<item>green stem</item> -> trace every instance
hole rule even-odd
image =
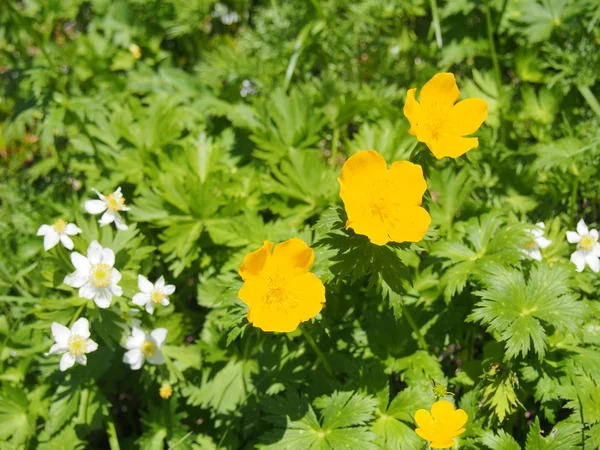
[[[577,85],[577,88],[595,114],[600,117],[600,104],[589,87],[587,86]]]
[[[501,139],[504,143],[504,128],[502,125],[503,116],[502,91],[502,81],[500,67],[495,44],[493,23],[491,13],[490,0],[485,0],[485,5],[486,25],[489,45],[496,78],[498,107],[500,126]]]
[[[430,0],[430,6],[432,13],[432,24],[434,28],[438,48],[441,48],[443,44],[441,30],[437,6],[437,0]]]
[[[403,316],[405,317],[412,329],[415,334],[420,348],[425,351],[429,352],[428,346],[416,322],[407,307],[406,307],[403,302],[401,303]]]
[[[571,194],[570,208],[569,213],[570,217],[574,224],[575,223],[576,223],[575,217],[575,213],[577,202],[577,197],[579,186],[579,177],[577,173],[575,180],[573,184],[573,188]]]
[[[113,418],[108,409],[108,407],[106,407],[104,412],[107,437],[108,435],[109,446],[111,450],[120,450],[120,447],[117,433]]]
[[[339,136],[339,130],[337,126],[335,126],[333,130],[332,142],[331,151],[331,160],[335,165],[335,158],[337,154],[338,150]]]
[[[317,355],[318,358],[321,362],[326,370],[332,378],[335,378],[333,371],[326,358],[322,351],[321,351],[312,337],[301,325],[300,330],[301,332],[309,344]]]
[[[71,328],[75,321],[78,319],[86,304],[87,303],[82,303],[84,304],[80,305],[70,322],[69,327],[70,328]]]
[[[89,394],[89,389],[85,388],[84,388],[81,393],[79,409],[79,413],[78,422],[80,424],[86,424],[87,418],[87,414]]]

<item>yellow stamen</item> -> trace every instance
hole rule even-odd
[[[112,269],[108,264],[99,263],[91,267],[89,279],[92,284],[97,287],[102,287],[106,286],[111,283],[112,277]]]
[[[125,198],[119,193],[111,193],[105,197],[105,201],[109,210],[114,212],[122,210],[125,204]]]
[[[142,352],[145,357],[151,357],[155,354],[156,350],[156,346],[154,342],[150,340],[146,340],[142,343],[141,350]]]
[[[156,304],[160,303],[165,297],[165,296],[166,295],[159,291],[153,291],[151,294],[151,301]]]
[[[54,228],[57,233],[63,233],[68,223],[62,219],[59,219],[55,221],[53,225]]]
[[[166,399],[170,398],[173,393],[173,390],[171,386],[168,385],[160,387],[159,392],[160,397],[164,399]]]
[[[535,241],[531,241],[524,244],[525,248],[529,249],[533,249],[537,247],[537,243]]]
[[[86,353],[88,345],[87,339],[79,335],[73,335],[68,339],[68,343],[67,347],[70,354],[76,357],[80,356]]]
[[[595,246],[597,242],[597,241],[593,236],[589,234],[586,234],[581,237],[579,244],[579,247],[587,251],[592,251]]]

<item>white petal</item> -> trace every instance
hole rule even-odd
[[[128,230],[128,227],[124,222],[118,212],[114,212],[115,215],[114,219],[116,227],[119,230],[125,231]]]
[[[61,354],[66,352],[67,351],[67,347],[66,345],[55,343],[57,344],[52,345],[52,346],[49,351],[48,354]]]
[[[124,205],[121,207],[121,211],[129,211],[130,209],[130,207]]]
[[[596,243],[593,249],[592,248],[592,253],[598,256],[600,256],[600,243]]]
[[[89,327],[89,323],[87,319],[85,318],[80,318],[72,325],[71,330],[71,334],[74,335],[78,335],[87,339],[90,335]]]
[[[144,361],[144,357],[140,349],[131,349],[124,354],[123,358],[123,362],[130,365],[132,370],[136,370],[140,369]]]
[[[589,233],[597,242],[599,238],[599,234],[598,230],[594,229],[593,229],[589,231]]]
[[[147,358],[148,362],[155,365],[160,365],[165,363],[165,361],[162,352],[158,349],[157,349],[154,354],[150,357]]]
[[[115,260],[115,254],[113,250],[109,248],[103,248],[102,253],[101,262],[110,266],[110,267],[114,266]]]
[[[105,309],[109,307],[111,303],[112,297],[112,292],[105,287],[105,288],[97,290],[94,299],[95,304],[100,308]]]
[[[62,241],[63,246],[69,250],[71,250],[74,248],[74,244],[70,237],[63,233],[62,233],[59,235],[61,243]]]
[[[540,261],[542,260],[542,256],[541,252],[539,248],[534,248],[529,251],[529,256],[535,260]]]
[[[122,278],[122,276],[120,272],[116,269],[115,270],[113,267],[112,272],[111,280],[113,284],[117,284]]]
[[[165,281],[163,276],[160,276],[157,281],[156,280],[154,287],[155,285],[156,290],[160,291],[164,288],[165,284]]]
[[[87,364],[87,358],[85,354],[83,354],[76,357],[76,362],[84,366],[88,365]]]
[[[64,233],[68,235],[76,235],[82,233],[82,230],[74,224],[68,223],[70,224],[67,224],[64,230]]]
[[[74,267],[79,271],[87,273],[90,271],[91,265],[89,259],[77,252],[71,252],[71,261]]]
[[[551,246],[552,241],[542,236],[536,239],[536,242],[539,247],[543,249],[547,248],[550,244]]]
[[[572,254],[570,259],[572,263],[576,264],[576,268],[577,272],[581,272],[584,270],[585,266],[585,255],[584,251],[578,250]]]
[[[44,237],[44,250],[47,251],[57,245],[59,241],[60,240],[59,235],[56,231],[49,231]]]
[[[171,295],[175,292],[176,288],[174,285],[166,285],[162,290],[163,294],[168,295],[166,296]]]
[[[110,286],[110,290],[114,296],[120,297],[123,295],[123,291],[121,287],[113,283],[111,283]]]
[[[568,242],[574,244],[572,243],[577,243],[580,241],[581,237],[577,232],[571,231],[567,231],[566,234]]]
[[[592,270],[593,271],[597,273],[600,272],[600,260],[597,255],[593,254],[594,253],[589,253],[586,257],[586,262]]]
[[[37,236],[44,236],[50,232],[51,231],[55,231],[53,226],[44,224],[40,226],[37,232]]]
[[[99,214],[106,210],[107,206],[105,202],[101,200],[89,200],[85,202],[84,206],[86,211],[91,214]]]
[[[90,339],[88,339],[87,342],[87,349],[86,353],[90,353],[97,350],[98,346],[98,344],[94,341]]]
[[[132,299],[132,301],[135,305],[139,306],[143,306],[150,302],[150,298],[149,294],[141,293],[142,292],[135,294]]]
[[[149,293],[154,289],[154,285],[145,277],[142,275],[138,275],[138,286],[141,292],[144,293]]]
[[[131,331],[131,335],[128,339],[129,346],[126,348],[140,348],[143,343],[146,339],[146,333],[139,327],[134,325]]]
[[[157,328],[151,332],[151,337],[155,340],[157,347],[161,347],[164,343],[166,339],[168,331],[167,329],[163,328]]]
[[[588,232],[588,228],[583,219],[582,219],[578,222],[577,227],[577,232],[581,235],[587,234]]]
[[[99,223],[101,227],[107,225],[111,223],[115,220],[115,217],[113,212],[109,210],[107,210],[101,217],[101,219],[97,222]]]
[[[98,190],[94,188],[91,190],[93,190],[100,199],[100,200],[104,200],[105,198],[105,196],[98,191]]]
[[[168,297],[164,297],[161,301],[161,305],[166,306],[167,306],[171,303],[170,302]]]
[[[68,352],[62,355],[60,362],[60,370],[64,372],[65,371],[73,366],[75,362],[75,358]]]
[[[79,296],[86,299],[93,299],[96,295],[96,288],[92,283],[88,282],[87,281],[79,290]]]
[[[120,194],[121,192],[121,188],[119,185],[116,190],[112,193],[116,194]]]
[[[90,243],[87,252],[87,256],[90,264],[93,265],[100,263],[102,257],[103,247],[95,240]]]
[[[151,315],[153,314],[155,308],[155,304],[153,302],[149,301],[145,306],[146,312]]]
[[[68,285],[75,288],[80,288],[88,282],[89,276],[87,272],[76,271],[71,274],[66,276],[63,282]]]
[[[57,322],[53,322],[51,326],[52,335],[56,343],[63,345],[66,347],[68,343],[68,340],[71,336],[71,331],[65,326]]]
[[[540,222],[536,223],[536,225],[537,227],[542,229],[543,230],[545,229],[545,225],[544,222]]]

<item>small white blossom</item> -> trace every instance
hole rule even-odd
[[[577,250],[572,254],[570,259],[576,266],[577,272],[582,272],[586,264],[595,272],[600,272],[600,245],[598,242],[599,234],[596,228],[590,231],[582,218],[577,225],[577,232],[571,231],[567,231],[566,235],[569,243],[577,243]]]
[[[88,213],[93,214],[97,214],[104,213],[99,221],[100,226],[105,226],[113,222],[114,222],[118,230],[127,230],[128,226],[123,221],[118,211],[127,211],[131,208],[125,206],[125,199],[121,192],[121,188],[119,187],[112,193],[105,196],[96,190],[94,188],[94,191],[101,200],[89,200],[85,202],[85,208]]]
[[[154,330],[149,334],[137,326],[133,325],[130,336],[126,337],[125,347],[128,351],[123,355],[123,361],[131,366],[132,371],[140,369],[146,360],[150,363],[157,365],[164,364],[164,358],[160,349],[166,340],[167,332],[166,328],[158,328]]]
[[[37,236],[44,236],[44,250],[47,251],[57,245],[60,240],[63,246],[69,250],[74,249],[74,244],[69,236],[76,235],[83,231],[75,225],[67,222],[61,219],[57,219],[53,225],[41,225],[37,232]]]
[[[537,261],[541,261],[542,259],[541,249],[545,249],[550,245],[552,241],[544,237],[545,224],[542,222],[536,223],[536,228],[532,230],[531,234],[532,240],[526,243],[525,247],[522,251],[529,256]]]
[[[114,268],[115,256],[114,252],[108,248],[104,248],[96,241],[92,241],[88,247],[87,258],[79,253],[75,252],[71,253],[71,260],[76,270],[75,272],[65,277],[64,283],[68,285],[79,289],[79,296],[88,299],[93,299],[96,304],[99,308],[109,308],[113,295],[118,296],[122,296],[122,288],[116,284],[122,279],[119,271]]]
[[[95,351],[98,347],[97,343],[90,339],[89,324],[88,320],[84,318],[79,318],[70,329],[54,321],[51,326],[53,337],[56,343],[52,346],[47,354],[62,354],[60,362],[60,370],[65,371],[73,366],[76,362],[82,365],[87,365],[87,359],[86,354]]]
[[[168,306],[170,303],[168,296],[174,293],[176,289],[174,285],[165,285],[164,277],[160,277],[155,284],[151,283],[147,278],[141,275],[138,275],[138,285],[140,292],[134,295],[132,300],[135,305],[140,306],[145,306],[146,311],[150,314],[153,314],[155,307],[159,303],[164,306]]]

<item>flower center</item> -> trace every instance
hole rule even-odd
[[[140,350],[141,348],[141,351],[145,357],[151,357],[155,354],[156,350],[156,346],[154,342],[150,340],[145,340],[142,344]]]
[[[167,399],[170,398],[173,392],[173,390],[171,386],[167,385],[166,386],[162,386],[159,390],[159,394],[163,399]]]
[[[164,298],[166,296],[162,292],[154,290],[151,294],[151,296],[150,297],[152,302],[156,304],[160,303]]]
[[[87,339],[79,335],[74,335],[69,338],[67,347],[70,354],[76,357],[80,356],[86,353],[88,345]]]
[[[91,267],[89,279],[92,284],[97,287],[102,287],[107,286],[111,282],[112,278],[112,268],[108,265],[103,263],[99,263]]]
[[[62,219],[59,219],[54,222],[53,227],[57,233],[63,233],[68,223]]]
[[[125,198],[119,193],[111,193],[105,197],[105,201],[109,210],[114,212],[122,210],[124,206],[125,202]]]
[[[533,249],[536,248],[537,244],[536,241],[530,241],[524,244],[525,248],[529,249]]]
[[[593,236],[589,234],[586,234],[581,237],[579,244],[579,247],[587,251],[592,251],[595,246],[597,242],[597,241]]]

